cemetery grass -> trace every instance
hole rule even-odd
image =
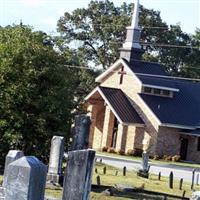
[[[93,200],[118,200],[141,199],[163,199],[163,196],[161,197],[155,196],[149,195],[151,196],[145,196],[146,194],[141,192],[144,190],[151,191],[155,192],[169,194],[173,195],[182,196],[184,189],[186,192],[185,197],[190,197],[192,192],[190,188],[191,185],[187,182],[183,182],[183,189],[179,191],[179,182],[178,180],[174,180],[174,189],[169,189],[169,184],[168,177],[161,177],[161,181],[158,180],[158,176],[153,174],[150,174],[150,178],[149,179],[145,179],[137,176],[135,171],[127,171],[126,177],[123,176],[123,174],[122,170],[117,169],[117,168],[99,163],[96,163],[93,174],[93,184],[96,184],[96,176],[100,176],[101,181],[101,185],[109,186],[113,186],[117,184],[120,184],[135,187],[133,188],[139,189],[140,193],[119,193],[114,195],[120,195],[118,196],[105,196],[105,195],[100,192],[102,191],[93,190],[90,195],[90,199]],[[46,194],[47,196],[51,196],[57,198],[61,198],[62,190],[61,188],[58,188],[53,190],[51,189],[46,189]],[[200,186],[195,186],[194,189],[196,190],[200,190]],[[106,174],[103,174],[103,169],[106,165]],[[118,175],[117,176],[115,175],[116,171],[118,171]],[[97,169],[97,173],[95,172],[95,168]],[[172,200],[175,198],[167,198]]]
[[[162,160],[156,160],[150,159],[150,162],[154,164],[166,165],[167,164],[175,166],[189,167],[194,168],[200,168],[200,164],[192,163],[184,162],[180,161],[182,162],[177,162],[167,161],[160,159]],[[141,157],[131,156],[125,155],[121,155],[114,153],[101,152],[97,152],[98,155],[102,155],[114,157],[123,159],[132,160],[141,161],[142,159]]]

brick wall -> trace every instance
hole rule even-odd
[[[200,163],[200,151],[197,150],[198,138],[199,137],[192,136],[188,136],[189,140],[188,147],[187,160],[192,161],[198,161],[196,162]]]
[[[155,154],[158,155],[162,156],[165,155],[170,155],[174,156],[175,155],[179,155],[180,153],[180,131],[179,129],[163,127],[160,127],[159,129],[159,133],[158,133],[156,149]]]

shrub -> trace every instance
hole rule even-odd
[[[123,150],[118,150],[116,153],[120,155],[125,155],[125,151]]]
[[[108,153],[116,153],[115,149],[111,147],[110,146],[107,150]]]
[[[141,157],[142,157],[143,151],[142,149],[135,148],[134,151],[135,151],[134,156]]]
[[[168,155],[164,155],[163,158],[165,161],[171,161],[172,160],[172,156]]]
[[[153,158],[155,160],[159,160],[160,158],[160,156],[158,155],[154,155]]]
[[[128,149],[126,153],[127,156],[134,156],[135,151],[132,149]]]
[[[180,155],[176,155],[172,157],[172,161],[175,162],[179,162],[181,160],[181,156]]]
[[[108,148],[108,146],[107,148],[106,146],[102,148],[102,152],[107,152]]]
[[[141,149],[136,148],[132,149],[129,149],[126,154],[126,155],[131,156],[136,156],[141,157],[143,152],[143,150]]]

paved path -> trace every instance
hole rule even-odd
[[[150,168],[150,173],[159,174],[157,173],[161,172],[162,176],[169,176],[170,172],[173,171],[175,177],[179,179],[182,178],[186,181],[187,181],[191,182],[192,178],[192,174],[193,168],[187,167],[177,166],[168,164],[164,165],[160,164],[153,164],[150,162],[151,167]],[[139,169],[141,165],[141,161],[124,159],[120,158],[113,157],[109,156],[101,155],[97,154],[96,156],[98,160],[101,159],[103,163],[122,169],[125,165],[126,166],[128,170],[137,170]],[[196,180],[197,174],[200,174],[200,169],[198,169],[195,174],[195,182],[196,184]]]

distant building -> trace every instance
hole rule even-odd
[[[142,61],[141,59],[144,52],[140,45],[140,28],[138,27],[139,1],[136,0],[131,26],[127,28],[127,37],[125,42],[120,50],[120,59],[99,76],[96,79],[100,86],[96,88],[85,98],[89,105],[88,110],[91,116],[92,122],[90,133],[90,146],[95,149],[101,149],[104,147],[114,147],[117,151],[121,150],[126,152],[130,149],[143,149],[144,141],[150,141],[150,151],[152,155],[157,155],[161,156],[166,155],[180,155],[183,160],[200,161],[200,84],[191,81],[173,78],[168,75],[161,64]]]

